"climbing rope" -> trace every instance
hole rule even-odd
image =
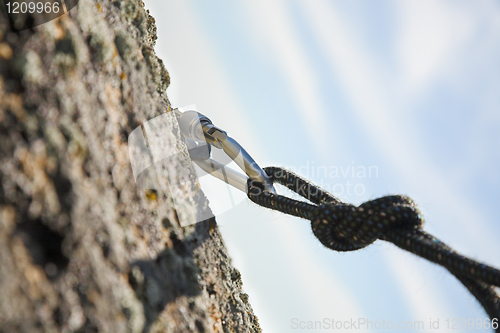
[[[323,245],[335,251],[351,251],[361,249],[379,239],[391,242],[401,248],[442,266],[449,270],[478,300],[491,318],[492,326],[499,333],[498,321],[500,317],[500,299],[493,286],[500,286],[500,271],[462,256],[422,229],[424,221],[420,212],[410,197],[399,195],[387,196],[366,202],[357,207],[343,202],[293,173],[277,167],[270,167],[262,170],[241,145],[227,135],[225,131],[213,125],[210,119],[194,110],[174,110],[191,158],[202,169],[229,184],[247,193],[250,200],[265,207],[310,220],[313,232]],[[210,145],[222,149],[245,172],[246,176],[240,174],[211,158]],[[275,193],[273,182],[278,182],[312,202],[312,204],[287,198]],[[495,319],[496,329],[492,324]]]
[[[334,196],[291,172],[277,167],[268,167],[263,169],[271,181],[279,183],[309,200],[312,204],[292,199],[266,190],[263,184],[254,180],[248,179],[248,196],[250,200],[265,207],[310,220],[313,233],[324,246],[336,251],[352,251],[364,248],[378,239],[388,241],[403,249],[442,266],[452,273],[474,296],[482,305],[492,321],[498,322],[500,315],[500,299],[494,288],[500,286],[500,270],[464,257],[422,229],[424,220],[419,210],[409,197],[401,195],[391,195],[368,201],[358,206],[342,202]],[[497,324],[496,332],[500,332]]]

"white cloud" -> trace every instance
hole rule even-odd
[[[308,312],[318,314],[324,309],[326,295],[344,299],[334,305],[335,313],[360,313],[357,303],[345,288],[322,268],[323,264],[314,258],[315,254],[302,244],[302,239],[308,235],[298,234],[294,228],[283,227],[288,218],[279,213],[273,212],[256,207],[248,208],[241,206],[235,209],[242,214],[237,219],[238,224],[255,224],[256,214],[248,212],[260,211],[259,220],[272,222],[262,231],[277,240],[272,243],[263,243],[260,238],[250,242],[238,242],[238,225],[223,215],[217,217],[222,232],[233,259],[233,263],[242,271],[246,289],[252,291],[251,297],[254,309],[263,324],[279,327],[289,327],[289,322],[277,322],[273,318],[277,314],[262,311],[267,305],[262,302],[277,304],[268,300],[269,297],[282,296],[281,304],[295,303],[295,307],[304,309],[304,303],[309,305]],[[209,34],[199,22],[194,9],[185,1],[168,1],[168,7],[158,1],[151,1],[147,4],[153,11],[154,17],[164,17],[157,20],[159,35],[157,51],[164,60],[172,78],[172,84],[168,91],[168,95],[175,107],[196,103],[198,110],[211,118],[216,125],[233,133],[236,139],[251,152],[258,162],[266,154],[266,150],[258,146],[252,136],[258,135],[255,129],[244,126],[247,115],[251,114],[240,104],[226,75],[227,71],[211,41]],[[323,109],[317,91],[317,81],[302,49],[295,39],[293,30],[287,17],[282,3],[267,4],[261,3],[259,9],[249,5],[249,11],[254,10],[255,25],[261,24],[264,30],[271,29],[273,36],[267,37],[259,35],[258,40],[267,40],[274,48],[276,65],[281,66],[283,73],[289,79],[293,98],[297,100],[298,107],[307,111],[303,116],[310,135],[317,143],[317,147],[324,143],[327,130],[324,126]],[[282,272],[285,276],[292,277],[293,295],[283,295],[277,290],[271,295],[263,295],[262,291],[268,286],[252,284],[259,279],[254,276],[265,274],[267,270],[275,265],[276,259],[283,263],[286,270]],[[257,266],[252,266],[256,261],[249,258],[254,255],[256,243],[278,257],[269,256],[258,260]],[[290,313],[280,313],[280,318],[293,317]],[[315,282],[310,284],[300,284],[305,280]],[[323,286],[334,285],[325,292]],[[276,23],[277,32],[272,28]],[[261,17],[263,12],[267,13],[265,17]],[[317,132],[321,127],[324,132]]]
[[[174,108],[195,104],[200,112],[206,115],[213,121],[215,125],[227,131],[258,161],[265,157],[264,151],[258,146],[253,138],[256,133],[247,127],[249,113],[239,101],[227,74],[227,70],[222,62],[209,34],[204,28],[192,7],[193,2],[185,1],[147,1],[147,7],[151,9],[156,21],[159,33],[156,49],[159,56],[164,60],[171,77],[171,86],[166,90]]]
[[[269,1],[263,0],[245,2],[246,13],[250,15],[251,26],[249,28],[254,39],[267,48],[265,54],[270,55],[277,68],[281,69],[283,76],[287,79],[291,92],[290,97],[295,100],[302,119],[302,123],[306,128],[308,136],[314,143],[312,148],[319,154],[329,149],[332,138],[331,129],[328,125],[325,107],[321,100],[320,89],[318,77],[305,51],[306,49],[300,42],[297,30],[287,7],[287,2],[282,0]]]
[[[467,13],[467,8],[442,1],[423,0],[394,1],[397,9],[396,14],[399,21],[399,26],[397,30],[396,49],[399,61],[401,75],[405,86],[414,94],[418,94],[421,89],[428,87],[430,83],[442,74],[472,36],[475,24],[473,17]]]
[[[423,149],[420,138],[426,133],[419,133],[405,123],[398,121],[400,110],[411,104],[413,100],[400,101],[388,88],[392,83],[381,70],[375,60],[369,57],[370,53],[348,22],[337,14],[328,1],[317,1],[313,2],[301,1],[302,8],[316,36],[323,47],[328,59],[331,59],[330,65],[333,72],[340,80],[351,103],[359,121],[381,152],[411,187],[424,194],[433,202],[440,202],[446,206],[455,208],[451,216],[455,229],[458,225],[469,233],[471,240],[478,248],[489,237],[482,214],[468,203],[467,197],[455,192],[455,186],[446,181],[446,175],[440,174],[429,159],[427,152]],[[432,186],[432,191],[428,190],[424,186]],[[473,225],[468,221],[476,221]]]
[[[330,1],[300,1],[303,12],[330,63],[331,74],[338,78],[348,97],[359,122],[380,152],[394,168],[407,185],[409,192],[430,202],[434,202],[442,209],[440,216],[445,216],[449,219],[435,222],[447,226],[450,238],[459,239],[464,243],[459,247],[467,253],[476,253],[480,248],[483,259],[493,263],[498,262],[492,253],[500,253],[500,248],[495,236],[488,232],[488,221],[479,209],[470,204],[467,194],[456,191],[457,186],[450,182],[446,174],[441,174],[430,159],[419,138],[425,135],[401,121],[400,110],[408,107],[416,100],[401,98],[393,94],[391,88],[396,82],[414,88],[429,85],[437,78],[438,69],[457,48],[464,48],[470,34],[467,30],[473,26],[468,19],[464,21],[460,31],[451,31],[463,18],[462,14],[447,7],[441,1],[439,5],[429,5],[416,9],[412,7],[413,3],[404,8],[406,20],[402,20],[397,28],[402,30],[399,40],[405,41],[399,53],[400,61],[404,65],[403,80],[399,79],[397,75],[387,75],[374,58],[370,57],[370,51],[344,16],[339,15]],[[415,309],[421,309],[424,305],[413,299]],[[417,16],[426,13],[423,20]],[[444,312],[444,300],[440,310]],[[461,37],[456,37],[453,33],[459,33]],[[412,98],[420,98],[418,94]],[[418,29],[423,31],[421,36]]]
[[[444,224],[454,233],[452,238],[458,235],[468,244],[460,246],[467,251],[481,251],[482,258],[491,262],[500,249],[495,236],[489,233],[481,212],[471,206],[466,195],[456,192],[454,186],[445,175],[440,174],[429,159],[419,140],[420,133],[398,121],[397,112],[412,102],[391,94],[391,84],[406,84],[409,90],[418,92],[447,72],[439,70],[453,52],[464,47],[467,31],[459,30],[460,36],[454,36],[451,30],[462,16],[461,12],[449,11],[445,4],[429,5],[437,11],[426,16],[431,24],[419,34],[420,10],[412,11],[413,3],[399,7],[405,20],[399,21],[401,31],[396,42],[400,64],[403,69],[401,76],[390,76],[369,56],[370,51],[356,34],[347,19],[338,15],[327,1],[301,1],[301,7],[331,64],[332,74],[339,78],[361,124],[382,154],[395,168],[408,185],[410,193],[414,191],[430,202],[438,202],[449,209],[448,219],[437,223]],[[250,114],[239,102],[225,73],[226,69],[210,41],[210,37],[188,4],[183,1],[168,1],[168,11],[158,10],[155,15],[159,29],[158,50],[172,76],[172,85],[168,92],[171,100],[179,106],[196,102],[201,112],[221,121],[215,123],[232,132],[259,162],[264,157],[265,148],[257,146],[253,138],[257,133],[245,126],[245,116]],[[274,55],[274,61],[290,84],[291,96],[296,102],[309,135],[323,151],[322,144],[333,141],[325,123],[326,115],[319,91],[318,75],[314,69],[283,1],[262,2],[245,3],[252,28],[250,35],[258,41],[265,40],[264,44]],[[279,230],[277,223],[267,230],[281,237],[281,245],[288,249],[286,260],[301,260],[294,265],[307,267],[318,277],[312,286],[302,286],[297,298],[306,297],[307,304],[322,304],[321,286],[331,284],[320,262],[315,261],[315,253],[300,245],[301,235],[296,235],[296,230]],[[247,282],[249,274],[257,274],[273,261],[260,262],[262,266],[247,267]],[[239,248],[231,252],[241,256],[252,256],[252,250],[238,243]],[[423,301],[409,296],[416,312],[422,313]],[[359,314],[359,304],[354,301],[343,311]],[[310,275],[291,267],[289,273],[299,278]],[[252,223],[256,216],[243,216],[246,211],[242,209],[243,214],[239,223]],[[352,300],[351,294],[335,282],[344,298]],[[272,220],[272,213],[262,213],[259,219]],[[442,311],[446,304],[444,300],[434,308]],[[422,281],[426,276],[414,276],[415,281]],[[249,289],[258,290],[263,286],[251,285]],[[392,258],[389,265],[396,265],[400,262]],[[229,225],[224,236],[231,238]],[[463,29],[469,29],[470,22],[466,20]],[[277,245],[261,244],[271,249]],[[403,289],[409,287],[401,281]],[[433,287],[426,291],[432,293]],[[259,309],[254,305],[257,315]]]
[[[435,318],[439,316],[443,318],[453,318],[452,314],[449,310],[451,305],[444,301],[444,295],[439,286],[440,281],[435,282],[430,279],[427,272],[422,275],[422,263],[417,263],[414,257],[409,260],[408,254],[396,253],[396,251],[386,251],[385,254],[389,270],[396,278],[398,290],[402,293],[414,317],[419,319],[430,318]]]

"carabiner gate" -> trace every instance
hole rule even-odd
[[[247,182],[248,178],[263,183],[266,190],[271,192],[276,193],[272,182],[264,171],[237,141],[227,135],[227,133],[214,125],[209,118],[196,111],[190,110],[182,112],[178,109],[174,109],[179,125],[191,158],[198,166],[211,175],[248,194]],[[246,176],[238,172],[211,158],[211,146],[221,149],[245,172]]]

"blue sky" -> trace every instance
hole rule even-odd
[[[426,229],[465,255],[500,268],[500,226],[495,216],[500,193],[500,19],[500,4],[495,1],[213,1],[146,0],[146,4],[156,19],[158,28],[157,54],[165,61],[172,83],[167,92],[174,108],[193,104],[243,145],[261,166],[277,165],[295,168],[314,182],[336,191],[342,199],[356,204],[391,193],[407,193],[420,205],[426,219]],[[423,320],[428,330],[428,318],[441,318],[441,332],[446,318],[485,318],[485,313],[463,287],[443,269],[380,241],[358,252],[338,253],[324,248],[313,236],[308,222],[259,207],[234,191],[235,208],[221,198],[217,182],[203,181],[202,186],[219,212],[218,223],[235,266],[242,271],[244,287],[265,332],[298,332],[290,325],[293,318],[305,321],[334,317],[347,320],[360,317],[376,320],[408,321]],[[350,172],[344,176],[318,175],[319,167],[347,170],[375,167],[378,172],[364,178]],[[349,196],[347,182],[352,185]]]

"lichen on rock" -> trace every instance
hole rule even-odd
[[[5,332],[240,332],[261,331],[258,322],[241,287],[241,274],[232,266],[214,219],[185,227],[179,222],[190,210],[189,192],[184,199],[187,204],[174,207],[172,193],[141,189],[135,184],[129,160],[127,139],[132,130],[154,117],[172,111],[166,92],[170,79],[162,61],[155,55],[156,29],[154,20],[145,9],[142,1],[83,0],[67,14],[30,30],[14,33],[2,17],[0,25],[0,331]],[[192,179],[192,170],[186,154],[177,154],[177,158],[169,168],[180,178]],[[172,122],[172,133],[178,133],[175,122]]]

